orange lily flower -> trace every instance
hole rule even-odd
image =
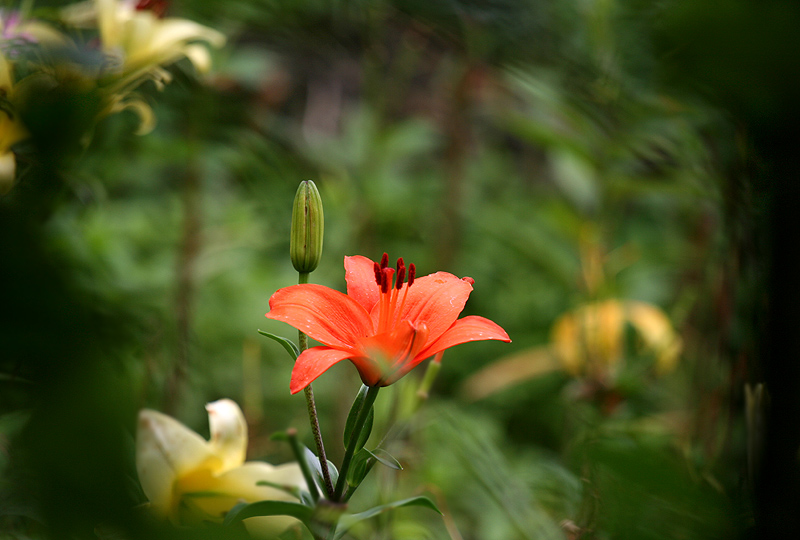
[[[385,253],[379,264],[363,256],[344,257],[347,295],[322,285],[302,284],[279,289],[270,298],[270,311],[265,317],[288,323],[324,345],[304,350],[297,358],[291,377],[290,390],[292,394],[299,392],[333,365],[347,358],[356,366],[363,382],[369,386],[387,386],[397,381],[424,360],[448,348],[465,342],[481,340],[498,340],[510,342],[508,335],[499,325],[483,317],[469,316],[458,319],[472,290],[473,279],[440,272],[416,279],[413,263],[407,269],[402,258],[398,259],[396,268],[388,268],[388,257]]]

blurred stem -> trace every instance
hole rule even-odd
[[[412,412],[416,412],[423,403],[428,399],[430,390],[441,368],[441,361],[444,351],[436,354],[433,360],[429,362],[419,387],[416,393],[416,400],[414,404]]]
[[[599,503],[599,497],[595,487],[595,478],[594,469],[588,458],[583,466],[583,474],[581,479],[583,484],[582,497],[578,512],[576,523],[582,531],[593,531],[595,527]]]
[[[201,195],[199,175],[195,166],[190,165],[184,177],[182,196],[182,202],[184,213],[183,230],[176,274],[177,284],[175,307],[177,331],[177,348],[175,362],[167,381],[164,399],[164,411],[168,414],[174,414],[180,399],[180,394],[189,370],[190,356],[189,352],[192,304],[194,295],[194,266],[201,247],[200,236],[201,221],[200,219]]]
[[[368,390],[356,419],[355,423],[345,450],[345,453],[339,473],[338,479],[333,497],[333,501],[341,501],[346,481],[347,474],[357,443],[359,437],[380,389],[378,386],[369,386]]]
[[[328,498],[332,498],[334,493],[333,485],[331,479],[328,464],[321,433],[312,385],[310,383],[304,389],[311,428],[314,438],[323,478],[325,485],[325,490]],[[299,348],[302,354],[308,347],[308,338],[302,331],[298,331]],[[299,285],[308,283],[309,272],[300,272],[298,280]]]

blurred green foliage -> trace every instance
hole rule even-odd
[[[325,252],[310,280],[343,290],[343,255],[405,257],[422,275],[441,270],[476,279],[466,313],[484,315],[506,328],[514,343],[478,342],[447,352],[431,401],[411,419],[397,411],[421,374],[413,373],[379,398],[400,424],[386,444],[406,470],[379,470],[350,505],[355,509],[428,492],[446,516],[405,508],[353,528],[354,538],[637,538],[729,538],[752,525],[747,457],[743,383],[758,379],[756,310],[764,302],[754,216],[764,209],[752,189],[747,131],[698,89],[667,85],[671,33],[655,23],[674,6],[632,0],[554,1],[187,0],[170,4],[170,10],[223,31],[230,39],[210,75],[198,80],[185,60],[171,67],[172,85],[140,89],[159,121],[154,132],[137,137],[135,115],[125,113],[102,120],[77,154],[68,118],[74,100],[58,100],[41,116],[39,147],[26,154],[18,183],[0,202],[0,538],[110,538],[101,523],[127,537],[224,537],[241,531],[170,531],[145,521],[133,508],[144,499],[136,484],[132,436],[137,410],[145,406],[166,411],[204,434],[204,403],[225,396],[240,402],[251,422],[251,459],[290,460],[289,449],[267,438],[274,431],[296,426],[309,439],[304,400],[287,392],[292,365],[280,346],[258,335],[257,329],[292,337],[291,328],[263,318],[272,291],[297,281],[288,256],[291,203],[299,180],[314,179],[325,206]],[[678,370],[659,378],[642,377],[633,357],[617,388],[552,372],[473,403],[460,392],[466,377],[504,355],[547,343],[554,319],[584,303],[610,297],[654,303],[666,312],[685,343]],[[340,459],[339,435],[360,382],[353,367],[343,362],[314,383],[329,454]]]

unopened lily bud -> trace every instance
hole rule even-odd
[[[290,255],[293,266],[299,273],[307,273],[313,271],[318,265],[321,258],[323,243],[324,219],[322,201],[318,190],[313,181],[301,181],[295,197],[293,209],[290,248]]]

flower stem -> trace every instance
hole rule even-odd
[[[333,497],[333,501],[341,501],[346,481],[348,470],[355,451],[358,439],[379,391],[380,387],[371,385],[368,389],[355,423],[345,450],[345,453]]]
[[[310,383],[304,390],[312,433],[314,438],[323,478],[325,485],[325,490],[328,497],[332,499],[334,491],[321,433],[312,385]],[[302,354],[308,347],[308,338],[303,332],[298,331],[299,348]],[[299,272],[298,284],[304,284],[308,283],[309,272]]]

